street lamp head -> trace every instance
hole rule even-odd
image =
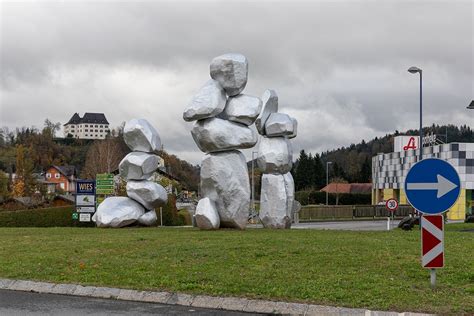
[[[327,161],[327,164],[332,164],[332,161]]]
[[[467,108],[468,109],[474,109],[474,100],[472,100],[470,104]]]
[[[420,68],[413,66],[409,68],[408,71],[409,72],[413,74],[417,73],[421,73],[423,71]]]

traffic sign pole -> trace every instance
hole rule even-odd
[[[455,168],[450,164],[443,160],[435,158],[430,158],[420,161],[411,167],[405,179],[405,190],[408,202],[421,213],[420,218],[421,242],[422,267],[430,269],[430,284],[433,289],[436,285],[436,268],[444,268],[444,218],[442,213],[445,212],[455,204],[460,194],[461,188],[461,182],[458,174]]]

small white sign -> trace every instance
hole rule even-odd
[[[95,195],[77,195],[76,198],[76,206],[95,206]]]
[[[91,220],[91,214],[89,213],[80,213],[79,216],[79,221],[82,222],[90,222]]]
[[[95,207],[93,206],[81,206],[76,208],[76,212],[81,213],[94,213],[95,211]]]

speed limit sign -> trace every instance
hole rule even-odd
[[[397,210],[398,206],[398,201],[396,199],[392,198],[386,201],[386,207],[389,211],[394,212]]]

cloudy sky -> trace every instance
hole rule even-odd
[[[260,96],[266,88],[276,89],[280,99],[280,110],[297,118],[299,122],[299,136],[293,140],[295,156],[300,149],[318,152],[418,126],[418,77],[406,71],[412,64],[424,69],[424,121],[426,125],[452,123],[474,125],[474,111],[465,109],[474,97],[473,1],[268,1],[223,1],[59,1],[1,2],[0,127],[36,126],[41,127],[45,118],[64,123],[76,112],[104,112],[113,127],[135,117],[147,118],[159,131],[166,150],[194,163],[199,163],[202,154],[194,143],[189,132],[193,124],[182,121],[182,112],[190,98],[209,79],[209,62],[215,56],[229,52],[241,52],[249,59],[249,79],[245,93]]]

